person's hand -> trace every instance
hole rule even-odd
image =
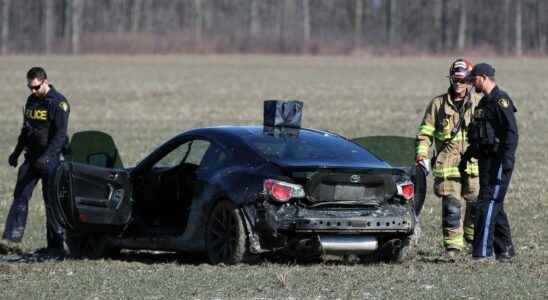
[[[417,162],[415,163],[418,163],[426,159],[426,157],[422,155],[416,155],[415,161]]]
[[[37,169],[41,171],[46,171],[47,169],[48,160],[47,157],[43,156],[41,156],[35,161],[34,166]]]
[[[18,156],[20,156],[16,153],[11,153],[13,154],[10,154],[8,161],[9,165],[15,168],[16,166],[17,168],[18,162]]]

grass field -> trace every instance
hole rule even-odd
[[[0,57],[0,227],[1,231],[10,205],[17,171],[7,166],[7,158],[15,143],[21,124],[21,108],[27,93],[25,71],[33,65],[44,65],[52,83],[69,98],[71,108],[70,133],[85,129],[97,129],[112,133],[125,164],[133,165],[157,144],[179,132],[196,127],[225,124],[253,124],[262,122],[262,100],[279,98],[300,99],[305,102],[303,123],[307,127],[327,129],[351,137],[370,135],[414,135],[427,101],[447,88],[446,74],[451,58],[295,57],[258,56],[153,56],[19,57]],[[115,260],[47,262],[10,262],[8,256],[0,256],[0,299],[72,298],[84,299],[261,298],[354,298],[379,299],[410,298],[414,299],[467,298],[471,299],[548,298],[548,196],[548,117],[548,59],[496,59],[472,58],[493,63],[497,70],[497,81],[513,98],[518,109],[517,116],[521,135],[516,168],[506,202],[518,255],[512,264],[474,264],[466,254],[451,263],[441,259],[441,208],[439,199],[429,194],[422,216],[424,234],[415,259],[402,264],[354,264],[335,259],[316,264],[298,264],[286,262],[265,262],[257,265],[211,266],[201,257],[184,258],[173,254],[128,253]],[[27,231],[20,248],[26,253],[45,246],[44,211],[41,194],[38,188],[32,200]]]

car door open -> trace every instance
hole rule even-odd
[[[399,136],[368,136],[354,139],[352,140],[364,147],[381,159],[387,162],[392,166],[401,168],[407,171],[411,177],[414,184],[414,196],[413,203],[416,215],[420,215],[424,202],[426,193],[427,186],[426,177],[428,172],[415,164],[415,138]]]
[[[72,152],[67,160],[62,163],[57,171],[53,184],[56,203],[54,212],[60,224],[68,230],[78,231],[87,230],[97,232],[121,232],[132,216],[132,185],[130,181],[129,172],[121,166],[121,162],[111,137],[104,133],[95,131],[84,134],[76,133],[71,142]],[[96,141],[103,141],[101,144]]]

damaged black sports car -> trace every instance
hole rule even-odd
[[[164,143],[133,168],[124,168],[110,137],[102,132],[83,132],[75,134],[72,141],[72,155],[60,168],[55,179],[58,219],[66,229],[69,249],[74,256],[105,256],[123,248],[175,251],[205,251],[212,263],[236,263],[263,252],[285,252],[299,256],[318,256],[323,253],[368,255],[381,252],[386,260],[400,261],[406,256],[416,220],[413,207],[414,186],[410,176],[403,169],[394,168],[356,143],[333,133],[309,129],[279,129],[249,127],[219,127],[196,129],[183,133]]]
[[[55,181],[57,219],[66,230],[68,248],[73,256],[102,257],[123,249],[144,249],[168,251],[206,252],[212,263],[234,264],[264,253],[285,253],[299,257],[316,257],[326,254],[369,256],[378,254],[383,260],[400,261],[407,256],[416,220],[414,205],[414,171],[410,168],[395,168],[357,143],[330,132],[310,129],[257,126],[224,126],[190,130],[174,137],[157,148],[133,168],[124,168],[111,138],[102,132],[92,131],[77,133],[72,137],[71,154],[58,170]]]

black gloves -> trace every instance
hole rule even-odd
[[[13,152],[14,153],[10,154],[8,161],[9,165],[13,167],[17,167],[18,163],[18,159],[19,153]]]

